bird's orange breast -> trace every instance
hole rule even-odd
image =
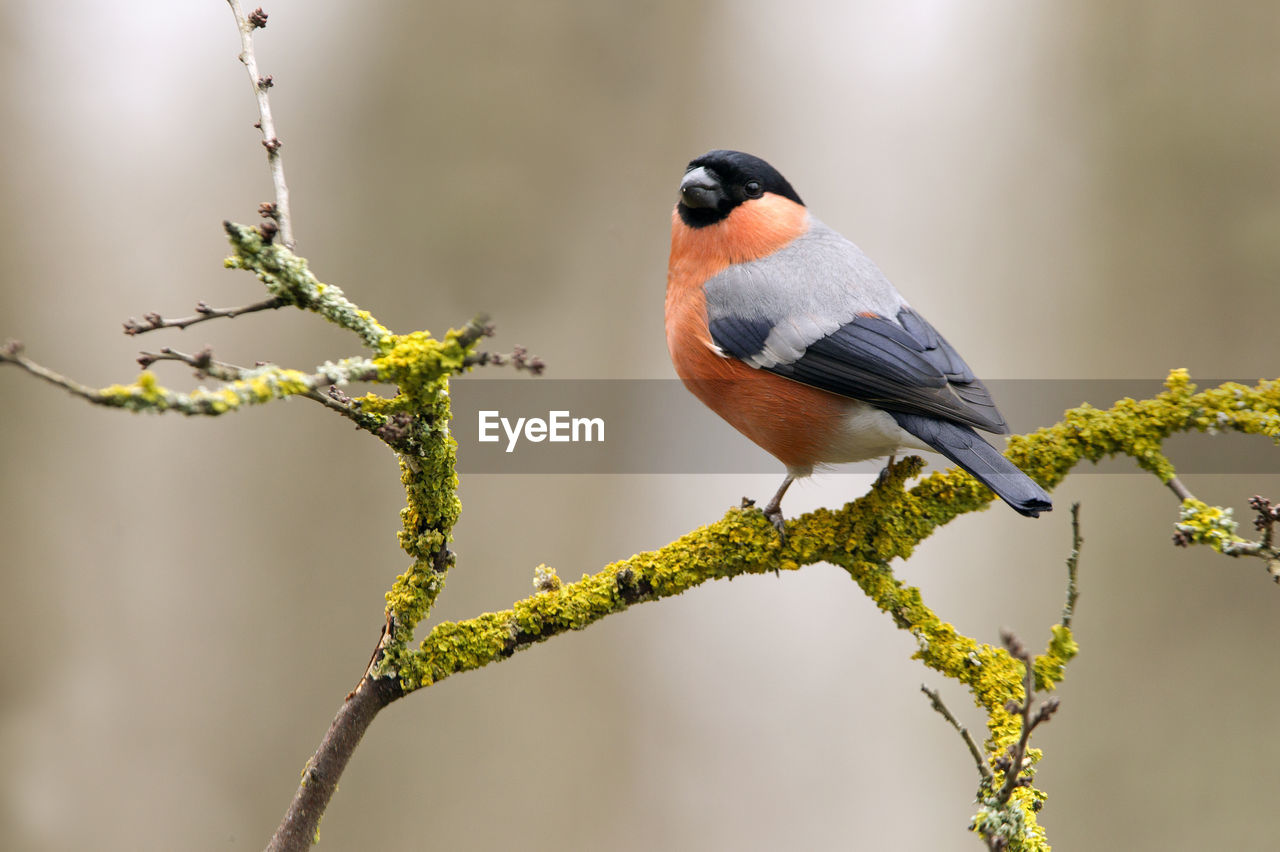
[[[806,208],[780,196],[770,194],[739,206],[722,222],[699,229],[688,228],[673,212],[672,243],[665,311],[668,348],[676,371],[690,392],[737,429],[790,468],[807,469],[823,458],[851,405],[846,399],[755,368],[718,352],[710,336],[703,282],[732,264],[767,257],[807,231],[809,222]]]

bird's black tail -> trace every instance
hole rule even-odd
[[[971,427],[934,417],[908,413],[890,412],[900,426],[964,469],[993,491],[1016,511],[1026,516],[1037,517],[1039,512],[1052,510],[1051,500],[1044,490],[989,444]]]

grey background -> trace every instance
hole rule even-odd
[[[561,379],[669,379],[661,320],[669,215],[683,163],[712,146],[745,148],[775,163],[822,219],[858,242],[987,379],[1152,379],[1180,366],[1201,377],[1276,377],[1280,258],[1280,6],[1235,0],[1199,7],[1158,3],[870,2],[352,4],[278,1],[258,44],[284,140],[301,249],[317,272],[397,329],[443,330],[485,309],[496,317],[499,349],[524,343]],[[0,651],[0,846],[21,850],[260,848],[275,825],[311,752],[377,639],[384,589],[407,562],[394,541],[402,495],[391,453],[301,400],[202,422],[95,410],[10,369],[1,371]],[[974,773],[966,751],[917,690],[935,684],[971,725],[981,721],[960,691],[908,659],[913,647],[839,570],[819,567],[714,585],[624,614],[396,704],[375,722],[322,825],[323,849],[967,849]],[[221,270],[223,218],[251,221],[270,189],[232,21],[223,2],[106,4],[11,1],[0,7],[0,334],[25,339],[33,357],[93,385],[132,379],[137,348],[213,344],[220,358],[309,366],[356,351],[353,338],[303,314],[261,315],[133,341],[118,332],[126,316],[259,299],[253,277]],[[1169,545],[1175,502],[1150,476],[1073,476],[1054,496],[1061,508],[1082,499],[1086,538],[1077,629],[1083,649],[1062,690],[1063,710],[1036,740],[1048,752],[1038,779],[1051,796],[1041,819],[1058,849],[1265,849],[1279,831],[1275,595],[1259,566]],[[434,619],[461,619],[526,596],[539,562],[571,579],[716,519],[745,494],[766,499],[778,473],[736,476],[469,476],[462,481],[458,560]],[[956,522],[922,545],[900,573],[963,632],[992,642],[1005,625],[1039,648],[1060,611],[1069,528],[1065,510],[1031,522],[999,507]],[[839,503],[866,490],[871,475],[828,474],[792,489],[788,513]],[[1238,508],[1256,491],[1280,497],[1277,476],[1189,476],[1197,495]],[[169,365],[161,381],[187,387],[190,371]]]
[[[458,443],[459,474],[688,474],[777,473],[780,464],[741,435],[728,428],[676,379],[481,379],[470,375],[451,384],[454,435]],[[1062,419],[1064,410],[1094,400],[1146,399],[1164,390],[1163,380],[1018,380],[994,380],[986,383],[1013,433],[1027,432]],[[1181,474],[1280,474],[1280,454],[1270,442],[1230,431],[1208,442],[1200,433],[1178,434],[1165,447]],[[1078,467],[1075,474],[1132,474],[1133,461],[1120,457]],[[887,460],[880,458],[828,470],[879,474]],[[929,454],[928,459],[936,468],[950,466],[942,455]],[[740,392],[733,382],[725,382],[717,392],[730,395]],[[1204,380],[1204,387],[1221,385],[1223,380]],[[1002,447],[1003,437],[986,435]]]

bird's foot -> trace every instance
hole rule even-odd
[[[759,510],[777,531],[781,542],[784,547],[787,543],[787,536],[785,528],[785,521],[780,508],[779,501],[774,501]],[[741,503],[741,508],[746,509],[755,508],[756,500],[744,497]]]
[[[776,530],[778,534],[781,546],[785,547],[788,542],[788,538],[785,526],[785,521],[780,506],[780,501],[775,500],[766,505],[761,511],[764,516]]]
[[[785,526],[785,520],[781,511],[780,507],[766,507],[762,511],[765,517],[777,531],[782,545],[787,545],[787,536]]]
[[[896,459],[896,455],[891,455],[886,465],[879,473],[875,483],[875,487],[880,487],[892,476]]]

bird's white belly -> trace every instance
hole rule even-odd
[[[872,405],[850,400],[850,405],[820,462],[824,464],[839,464],[886,457],[905,449],[931,451],[930,447],[900,427],[890,414]]]

